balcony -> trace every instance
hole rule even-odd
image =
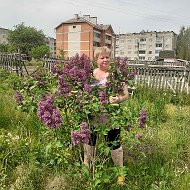
[[[94,36],[94,42],[101,42],[101,38]]]
[[[111,40],[107,39],[105,39],[105,43],[107,44],[111,44]]]

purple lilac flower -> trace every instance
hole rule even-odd
[[[35,80],[38,81],[38,85],[42,87],[46,85],[47,84],[45,80],[43,79],[45,76],[46,75],[44,69],[40,68],[37,72],[32,75]]]
[[[140,128],[144,128],[146,123],[147,115],[146,111],[143,109],[142,109],[140,113],[140,116],[138,120],[138,127]]]
[[[140,140],[142,139],[142,134],[137,134],[136,137],[139,141]]]
[[[70,90],[68,82],[66,82],[63,75],[60,75],[58,78],[58,92],[59,96],[62,96],[67,97],[68,95],[71,91],[71,88]]]
[[[80,132],[78,131],[72,131],[71,134],[71,138],[74,145],[79,145],[81,142]]]
[[[86,122],[82,122],[80,125],[80,130],[83,131],[89,130],[88,124]]]
[[[130,80],[134,80],[136,73],[135,71],[131,71],[133,72],[129,73],[128,79]]]
[[[116,58],[116,65],[119,69],[121,73],[124,78],[123,81],[127,82],[129,80],[133,80],[136,74],[136,72],[134,71],[130,71],[127,67],[127,59],[128,61],[127,57],[123,58]]]
[[[78,82],[86,83],[90,80],[92,73],[92,67],[90,63],[90,59],[85,55],[83,54],[80,58],[78,54],[76,54],[76,56],[71,58],[69,61],[65,62],[63,70],[63,74],[67,77],[69,81],[71,81],[74,85],[78,84]]]
[[[101,106],[102,105],[106,105],[107,104],[106,97],[106,92],[104,91],[100,91],[99,94],[99,98]]]
[[[63,64],[64,63],[60,61],[56,61],[56,62],[51,64],[50,69],[51,72],[55,74],[60,75],[62,74]]]
[[[125,76],[128,72],[127,67],[126,69],[127,63],[128,58],[127,57],[123,58],[118,57],[117,59],[116,57],[116,66],[120,69],[121,73],[121,74]]]
[[[81,140],[83,143],[88,144],[89,143],[90,131],[87,123],[86,122],[82,122],[80,125],[80,128]]]
[[[50,128],[57,128],[61,127],[62,121],[60,111],[53,105],[54,103],[53,97],[49,95],[48,95],[38,103],[38,108],[37,112],[38,116],[42,122]]]
[[[85,92],[89,92],[87,93],[91,92],[92,88],[91,85],[90,85],[86,83],[86,85],[85,83],[83,89]]]
[[[80,145],[78,144],[82,143],[88,144],[89,143],[90,131],[87,123],[86,122],[82,122],[80,125],[80,131],[72,131],[71,134],[71,138],[74,145]]]
[[[16,101],[18,105],[21,105],[24,99],[23,95],[18,91],[16,91],[15,98]]]

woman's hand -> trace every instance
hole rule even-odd
[[[115,96],[111,96],[109,97],[109,101],[112,105],[113,104],[121,102],[121,99],[119,95]]]

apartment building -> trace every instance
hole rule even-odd
[[[91,58],[89,59],[93,59],[94,50],[98,47],[102,46],[106,46],[110,48],[112,51],[112,57],[116,56],[115,55],[115,34],[113,30],[111,25],[107,25],[99,24],[97,22],[97,17],[92,17],[89,15],[83,15],[82,17],[77,14],[76,13],[74,18],[64,22],[59,25],[55,28],[56,32],[56,54],[59,55],[59,50],[64,50],[66,53],[66,57],[71,57],[75,55],[77,52],[80,55],[84,53]]]
[[[143,31],[139,33],[120,34],[116,36],[116,57],[125,57],[127,56],[129,60],[150,60],[148,61],[154,60],[159,58],[159,52],[165,50],[171,50],[175,51],[176,47],[177,33],[176,35],[173,31],[155,32],[157,31],[147,32]]]
[[[46,42],[46,45],[49,46],[50,50],[50,57],[55,58],[56,58],[56,39],[55,39],[51,37],[47,37],[45,38]]]
[[[0,44],[8,44],[8,36],[9,30],[4,28],[0,28]]]

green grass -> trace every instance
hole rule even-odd
[[[92,176],[84,166],[80,162],[78,151],[67,143],[65,141],[64,129],[53,131],[49,130],[40,123],[35,115],[28,115],[20,110],[16,105],[14,98],[14,84],[18,85],[18,80],[16,76],[9,74],[2,70],[0,73],[0,190],[14,189],[17,190],[36,190],[87,189],[92,185]],[[132,107],[134,113],[142,107],[146,109],[148,113],[147,127],[143,132],[143,138],[141,143],[135,142],[129,142],[129,144],[124,144],[124,164],[126,168],[126,184],[123,188],[116,185],[116,179],[113,166],[111,159],[106,162],[104,168],[100,170],[103,176],[98,178],[100,182],[95,189],[110,190],[124,189],[135,190],[186,190],[190,189],[190,116],[190,95],[180,94],[176,96],[169,92],[164,92],[138,87],[136,93],[125,105]],[[107,174],[109,181],[104,181]]]

